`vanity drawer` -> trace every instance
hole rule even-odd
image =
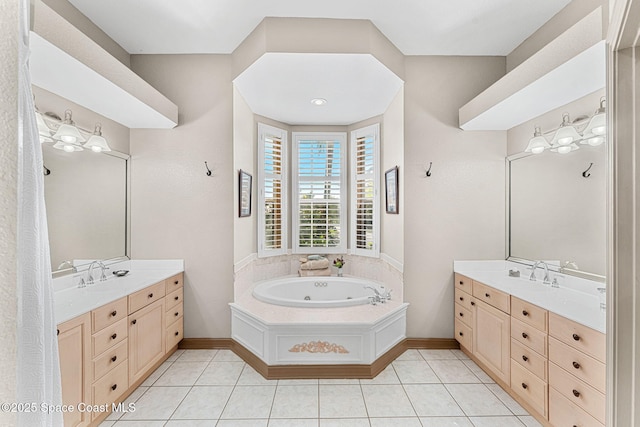
[[[456,287],[454,291],[455,298],[455,302],[461,305],[468,310],[472,310],[472,298],[471,294],[465,292]]]
[[[579,351],[587,354],[602,362],[606,362],[606,339],[605,335],[597,331],[553,313],[549,313],[549,334],[568,345],[579,350]]]
[[[112,325],[108,326],[99,332],[92,335],[92,359],[102,354],[101,353],[127,338],[128,333],[127,323],[127,319],[125,318]]]
[[[116,367],[92,385],[93,405],[109,404],[116,401],[128,388],[128,371],[126,363],[122,363]]]
[[[512,317],[511,320],[511,337],[531,349],[544,356],[547,355],[547,333],[540,331],[534,327],[518,320]]]
[[[513,360],[511,360],[511,389],[514,391],[530,405],[540,414],[546,418],[547,414],[547,405],[548,387],[546,383]]]
[[[515,361],[544,381],[547,381],[547,358],[534,351],[512,338],[511,341],[511,359]]]
[[[472,329],[456,318],[454,321],[455,338],[460,344],[462,346],[472,353],[473,350],[472,341]]]
[[[549,385],[559,392],[566,398],[586,411],[600,422],[605,423],[606,400],[605,395],[567,372],[553,363],[549,364]]]
[[[174,322],[179,319],[183,317],[183,305],[184,304],[180,303],[179,304],[173,307],[169,310],[168,309],[165,315],[165,321],[166,325],[165,325],[167,328]]]
[[[511,296],[511,316],[542,331],[547,332],[547,326],[548,312],[544,309],[522,300],[515,297]]]
[[[605,426],[579,407],[567,399],[552,387],[549,387],[549,422],[554,426],[561,426],[598,427],[603,427]]]
[[[472,294],[472,280],[468,278],[467,277],[457,273],[454,274],[454,279],[455,287],[467,293],[468,294]]]
[[[508,314],[510,313],[510,295],[476,281],[473,281],[473,296],[502,311]]]
[[[606,393],[606,366],[601,362],[551,337],[549,339],[549,360],[586,383],[594,387],[602,393]]]
[[[178,304],[182,304],[183,300],[183,288],[179,288],[168,294],[165,298],[165,304],[168,312],[171,308]]]
[[[176,345],[182,340],[184,335],[183,332],[183,324],[182,317],[168,327],[166,331],[166,346],[167,350],[171,349]]]
[[[472,328],[473,324],[472,311],[468,310],[459,304],[456,303],[454,309],[455,307],[455,318],[461,321],[469,327]]]
[[[176,275],[169,278],[165,280],[166,286],[166,294],[169,294],[179,288],[182,288],[184,283],[183,282],[183,273],[180,273]]]
[[[123,362],[127,360],[128,354],[128,340],[125,338],[122,342],[104,352],[104,353],[93,360],[93,381],[95,381],[114,368]]]
[[[110,325],[113,324],[127,316],[127,298],[124,297],[120,299],[107,304],[96,309],[91,312],[92,320],[92,333],[97,332]]]
[[[129,314],[133,313],[138,310],[164,297],[165,295],[165,281],[163,281],[148,287],[128,296]]]

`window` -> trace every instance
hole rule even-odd
[[[350,241],[351,253],[364,256],[378,257],[380,252],[379,243],[379,214],[380,210],[379,195],[380,180],[379,163],[379,123],[351,132],[351,204],[350,227]]]
[[[339,253],[346,252],[346,163],[346,133],[301,133],[293,132],[292,192],[293,250],[299,253]]]
[[[259,123],[258,128],[258,183],[259,188],[258,195],[258,256],[262,257],[285,254],[287,250],[287,221],[286,198],[286,161],[287,131]]]

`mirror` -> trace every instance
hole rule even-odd
[[[75,266],[81,265],[83,260],[108,259],[127,255],[127,183],[128,155],[114,151],[106,153],[95,153],[90,150],[69,153],[53,148],[51,143],[42,143],[44,167],[45,198],[50,245],[52,269],[54,272],[71,267],[64,261],[72,261]]]
[[[558,267],[570,262],[569,269],[604,277],[606,268],[606,172],[607,166],[606,145],[596,146],[580,145],[580,149],[566,154],[560,154],[548,151],[536,155],[520,154],[507,158],[509,178],[509,214],[508,253],[510,257],[532,260],[543,260],[554,263]]]

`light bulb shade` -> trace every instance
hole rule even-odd
[[[111,150],[105,138],[100,135],[94,134],[89,139],[83,146],[85,148],[90,149],[95,152],[107,152]]]
[[[575,151],[579,149],[578,145],[574,143],[571,143],[567,145],[557,145],[551,148],[551,152],[556,152],[560,154],[566,154],[570,152]]]
[[[67,143],[63,141],[57,141],[53,146],[53,148],[61,150],[68,152],[83,151],[83,149],[81,145],[72,143]]]
[[[47,126],[41,113],[37,111],[36,112],[36,116],[38,131],[40,136],[44,137],[49,139],[49,142],[52,141],[50,137],[51,137],[51,131],[49,127]]]
[[[605,137],[603,136],[596,135],[585,139],[581,141],[581,144],[587,144],[591,146],[598,146],[605,142]]]
[[[534,154],[540,154],[545,150],[551,147],[547,140],[541,135],[540,128],[536,127],[535,129],[534,136],[530,139],[527,147],[524,152],[530,152]]]
[[[581,139],[581,137],[576,130],[574,126],[570,125],[564,125],[559,128],[554,135],[552,141],[551,140],[552,145],[568,145],[572,143]]]
[[[78,129],[74,125],[65,123],[61,125],[53,136],[54,139],[62,141],[66,143],[81,143],[87,141],[80,133]]]
[[[605,113],[598,113],[591,118],[588,124],[583,133],[585,138],[590,138],[594,136],[603,136],[606,132],[606,117]]]

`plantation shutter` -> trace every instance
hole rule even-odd
[[[379,179],[378,150],[379,144],[378,140],[379,126],[377,124],[352,132],[351,192],[352,196],[351,223],[351,247],[352,253],[367,256],[379,256]]]
[[[296,150],[294,172],[294,205],[297,209],[293,212],[295,224],[294,235],[294,244],[298,252],[334,253],[346,251],[345,230],[344,223],[346,200],[345,175],[344,171],[345,159],[346,138],[345,134],[301,134],[295,133],[294,138]]]
[[[286,253],[286,217],[285,200],[286,190],[285,186],[286,168],[286,131],[259,123],[259,138],[260,142],[259,151],[260,172],[259,211],[258,232],[259,256],[279,255]]]

